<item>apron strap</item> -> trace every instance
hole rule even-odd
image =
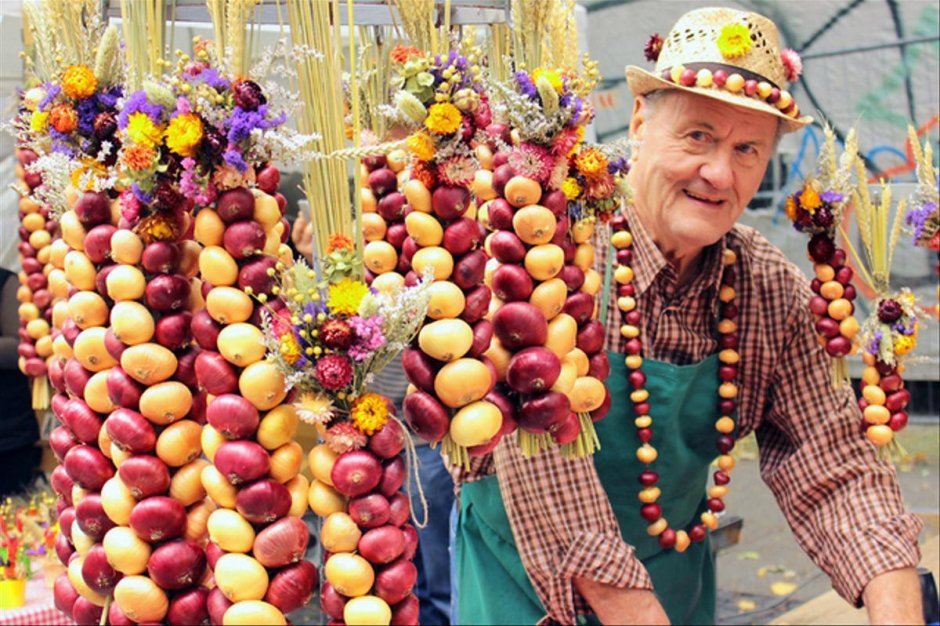
[[[598,311],[598,315],[606,324],[607,316],[607,309],[608,305],[612,274],[612,260],[616,252],[612,244],[609,244],[606,259],[601,299]]]

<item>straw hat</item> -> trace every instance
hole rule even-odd
[[[786,85],[796,80],[801,70],[801,63],[797,54],[791,50],[780,51],[778,30],[771,20],[759,14],[727,8],[703,8],[688,12],[679,19],[665,40],[652,39],[647,45],[647,58],[657,61],[654,74],[633,65],[626,68],[626,76],[631,91],[637,96],[661,89],[677,89],[717,99],[733,105],[768,113],[783,119],[786,132],[795,131],[811,123],[812,117],[801,117],[799,109]]]

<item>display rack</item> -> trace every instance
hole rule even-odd
[[[457,26],[505,23],[510,21],[509,0],[450,0],[450,23]],[[397,10],[387,0],[360,0],[353,3],[355,24],[359,26],[388,26],[402,23]],[[175,9],[175,18],[179,22],[210,22],[205,0],[177,0],[168,3],[167,12],[172,13]],[[263,0],[257,10],[259,23],[275,25],[286,20],[286,7],[280,6],[281,19],[279,19],[277,0]],[[102,0],[103,8],[109,18],[120,18],[120,0]],[[347,26],[347,2],[339,2],[340,23]],[[438,1],[436,4],[437,24],[443,24],[444,1]],[[166,19],[172,19],[174,15],[169,14]],[[313,2],[330,0],[309,0]]]

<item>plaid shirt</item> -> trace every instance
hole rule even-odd
[[[851,388],[834,389],[830,382],[830,360],[817,341],[807,303],[811,295],[804,274],[754,229],[738,225],[718,243],[705,251],[697,277],[678,288],[675,273],[629,207],[625,210],[634,236],[633,265],[645,356],[681,365],[696,362],[717,351],[717,292],[721,275],[721,250],[728,246],[737,253],[735,288],[740,355],[738,437],[756,432],[762,478],[771,489],[801,547],[829,575],[838,594],[857,605],[865,586],[875,575],[919,564],[917,538],[923,523],[905,511],[893,466],[877,459],[874,446],[865,439],[860,428],[862,417]],[[535,589],[553,620],[574,624],[575,616],[591,610],[574,588],[571,578],[582,577],[619,587],[652,588],[649,575],[621,534],[609,501],[590,459],[564,460],[553,450],[526,460],[512,436],[504,439],[489,458],[476,459],[469,472],[455,471],[455,480],[470,482],[496,470],[519,553]],[[606,312],[607,348],[622,352],[621,319],[613,282]],[[603,272],[609,245],[606,229],[598,228],[596,269]]]

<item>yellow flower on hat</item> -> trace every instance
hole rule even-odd
[[[746,54],[750,51],[752,44],[749,28],[745,25],[740,23],[735,22],[725,25],[721,30],[719,36],[716,42],[719,50],[723,57],[727,59],[732,59],[740,57]]]

